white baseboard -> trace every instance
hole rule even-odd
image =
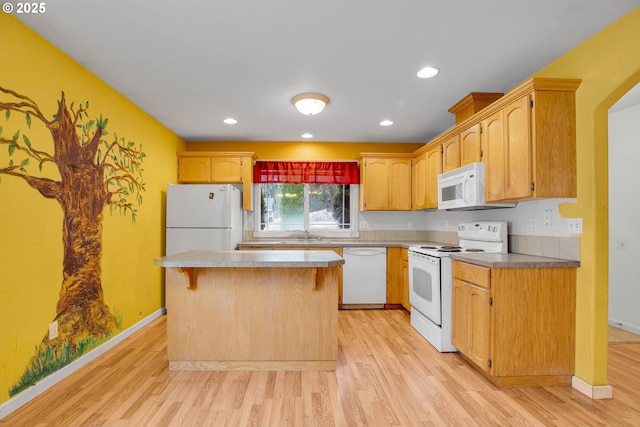
[[[23,391],[6,402],[0,405],[0,420],[33,399],[54,385],[118,344],[162,315],[166,312],[166,308],[161,308],[120,333],[108,341],[93,349],[57,371],[44,378],[29,388]]]
[[[582,393],[594,400],[608,399],[612,399],[613,392],[612,387],[608,385],[604,386],[594,386],[575,376],[572,376],[572,387]]]

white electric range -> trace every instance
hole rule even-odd
[[[442,245],[416,246],[409,248],[409,275],[411,314],[411,325],[433,345],[439,352],[450,352],[458,350],[451,344],[452,310],[452,263],[449,255],[453,253],[468,252],[480,252],[493,253],[508,252],[507,221],[476,221],[461,223],[458,227],[459,246]]]

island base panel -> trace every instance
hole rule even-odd
[[[167,316],[168,356],[172,369],[194,369],[199,366],[205,369],[241,369],[266,369],[268,365],[281,368],[288,363],[290,368],[316,365],[323,369],[335,365],[338,347],[337,331],[338,267],[316,268],[251,268],[196,268],[190,279],[176,268],[167,268]],[[197,280],[197,286],[189,288],[188,280]]]

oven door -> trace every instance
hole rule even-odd
[[[441,325],[441,279],[440,258],[409,251],[409,270],[410,302],[411,306],[437,325]]]

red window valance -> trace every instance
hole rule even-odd
[[[359,170],[357,162],[345,162],[323,161],[318,162],[304,161],[257,161],[254,167],[254,183],[295,183],[324,184],[359,184]]]

